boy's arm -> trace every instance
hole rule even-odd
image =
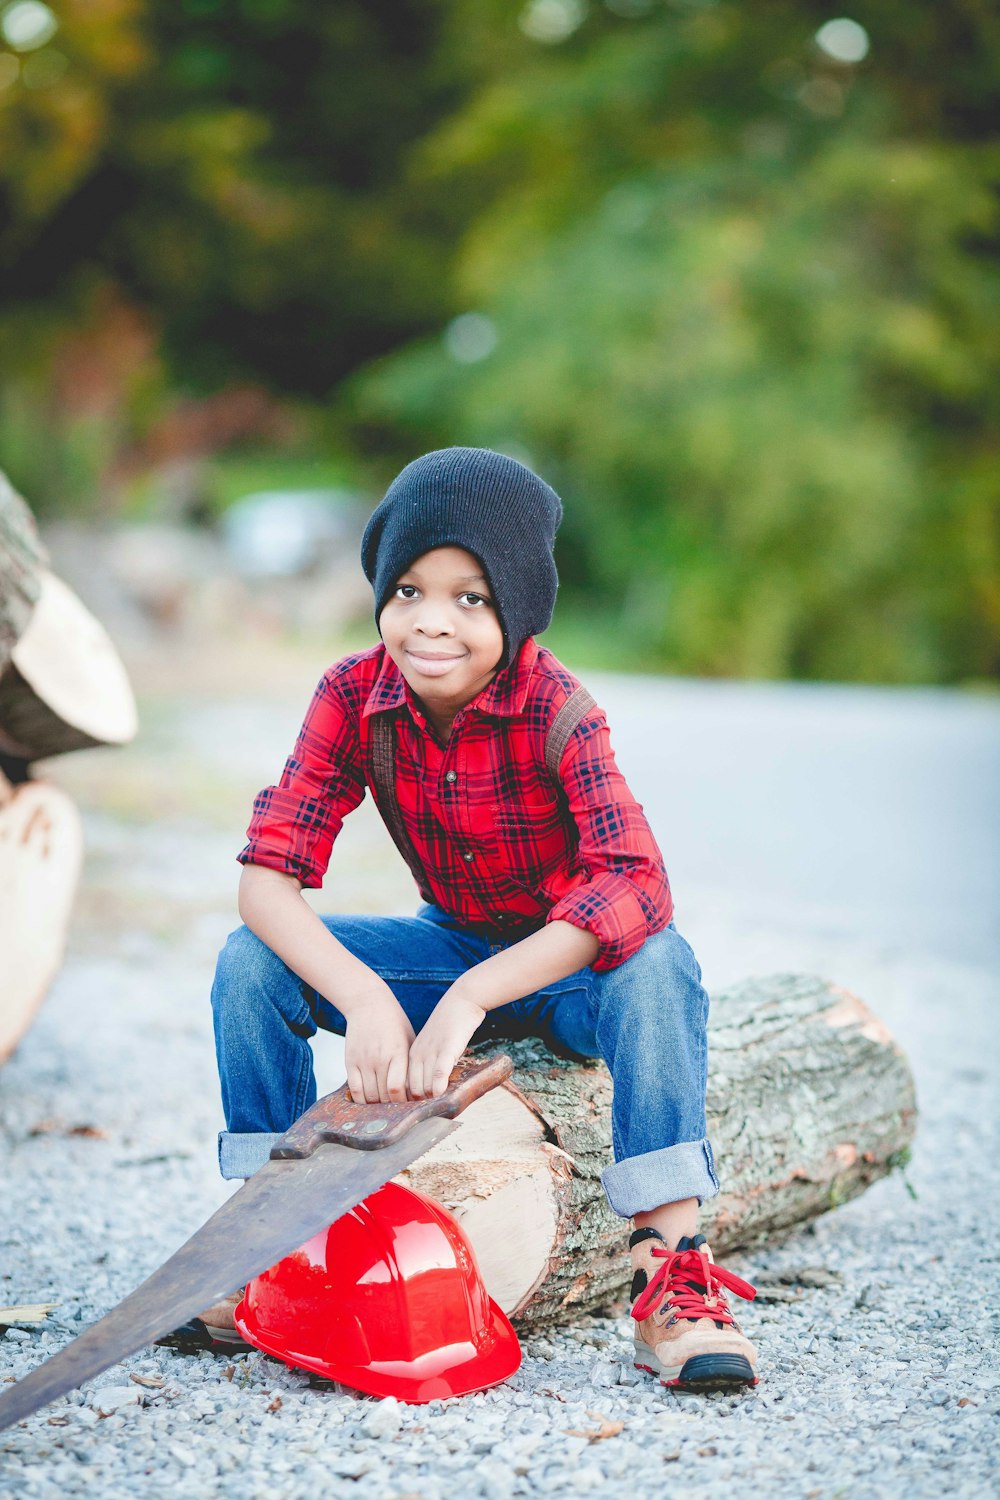
[[[440,1000],[410,1049],[408,1085],[412,1098],[438,1096],[444,1092],[452,1068],[487,1013],[495,1007],[520,999],[592,964],[600,948],[596,935],[582,928],[557,920],[477,965],[458,978]]]
[[[578,831],[576,859],[586,876],[565,892],[548,913],[547,922],[562,921],[592,932],[600,945],[593,967],[597,973],[615,968],[636,954],[648,937],[666,927],[673,914],[673,903],[663,857],[644,812],[617,765],[604,712],[596,708],[575,728],[560,763],[560,777],[568,811]]]
[[[267,867],[248,864],[243,867],[239,891],[239,913],[246,925],[298,976],[341,1011],[347,1022],[345,1054],[348,1083],[354,1102],[405,1101],[409,1049],[415,1034],[401,1007],[386,983],[338,941],[303,898],[301,883],[293,877]]]

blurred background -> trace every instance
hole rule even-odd
[[[130,632],[336,633],[351,644],[373,638],[355,537],[389,477],[420,451],[454,442],[498,447],[532,464],[562,492],[567,511],[557,553],[563,587],[551,644],[577,665],[712,676],[986,685],[1000,670],[1000,545],[996,461],[1000,306],[996,266],[1000,17],[988,0],[854,4],[849,16],[808,0],[525,0],[61,0],[15,0],[0,7],[0,464],[42,520],[56,566],[106,619],[127,620]]]

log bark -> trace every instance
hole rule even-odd
[[[714,999],[710,1024],[709,1131],[723,1191],[702,1208],[701,1225],[718,1256],[789,1230],[857,1195],[905,1160],[916,1122],[914,1084],[907,1061],[884,1026],[856,996],[813,976],[781,975],[745,983]],[[609,1211],[600,1182],[600,1170],[611,1161],[611,1081],[603,1063],[580,1066],[557,1061],[537,1042],[509,1044],[516,1068],[512,1083],[470,1106],[460,1130],[413,1165],[400,1179],[446,1204],[465,1225],[492,1297],[523,1325],[534,1325],[609,1304],[626,1293],[626,1225]]]
[[[14,787],[0,774],[0,1066],[8,1059],[33,1019],[61,963],[82,860],[83,841],[80,818],[69,796],[45,781],[30,781]]]
[[[13,488],[4,473],[0,470],[0,677],[9,662],[15,646],[27,626],[38,600],[41,588],[40,575],[47,563],[47,556],[28,506]]]

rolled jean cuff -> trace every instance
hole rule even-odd
[[[610,1206],[619,1217],[628,1218],[637,1213],[649,1211],[665,1204],[696,1197],[700,1203],[716,1195],[720,1189],[710,1142],[705,1138],[698,1141],[686,1142],[622,1160],[603,1170],[601,1179]]]
[[[242,1133],[223,1131],[218,1135],[218,1156],[221,1175],[225,1179],[248,1178],[269,1160],[271,1148],[281,1137],[281,1133],[260,1132]]]

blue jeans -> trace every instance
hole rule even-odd
[[[598,973],[586,967],[530,996],[489,1011],[476,1040],[539,1036],[559,1054],[604,1059],[613,1079],[612,1138],[614,1161],[601,1175],[611,1209],[622,1218],[688,1197],[709,1198],[719,1191],[705,1120],[708,1000],[693,951],[671,924],[618,968]],[[276,1139],[317,1099],[310,1040],[319,1027],[343,1035],[347,1026],[341,1012],[306,985],[247,927],[233,931],[219,957],[212,995],[218,1064],[227,1129],[218,1138],[223,1177],[248,1177],[264,1163]],[[385,980],[417,1032],[454,979],[508,944],[497,934],[494,942],[457,925],[436,907],[423,906],[415,918],[334,915],[321,919],[342,944]]]

